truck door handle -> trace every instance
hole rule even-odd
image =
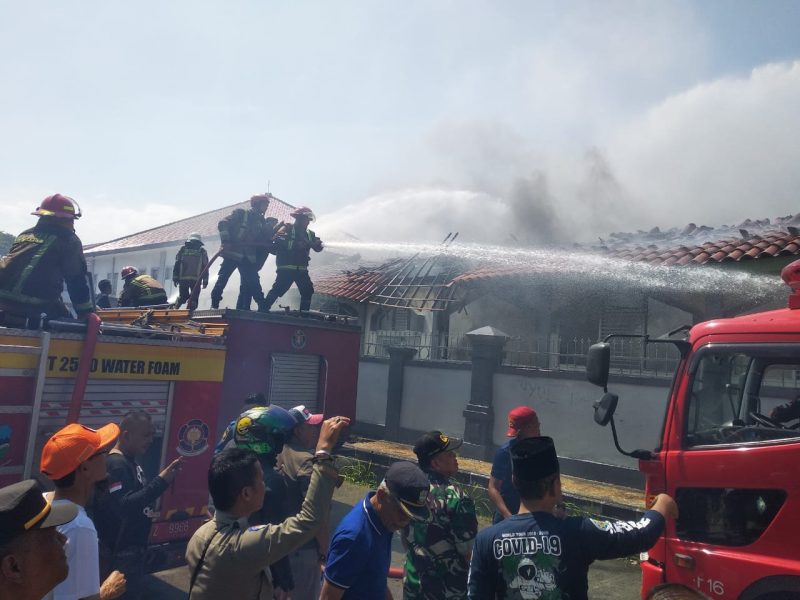
[[[694,558],[690,556],[685,554],[675,553],[673,556],[673,560],[676,566],[689,569],[694,569],[695,563]]]

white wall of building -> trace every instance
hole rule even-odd
[[[356,416],[357,421],[381,425],[385,425],[389,367],[388,362],[366,361],[361,361],[359,365]]]
[[[114,295],[118,297],[122,289],[123,284],[120,278],[120,273],[123,267],[128,265],[135,266],[139,271],[156,277],[163,285],[171,302],[177,300],[178,290],[172,283],[172,271],[176,255],[183,242],[177,242],[173,245],[152,249],[136,249],[95,256],[91,256],[91,249],[87,254],[87,265],[96,285],[101,279],[111,279],[114,291]],[[209,309],[211,305],[210,292],[216,282],[217,276],[222,259],[218,258],[210,268],[208,289],[201,290],[198,309]],[[230,278],[224,292],[221,307],[235,308],[240,284],[238,270]],[[262,288],[266,294],[272,286],[275,276],[275,258],[271,255],[260,272]],[[276,302],[273,309],[277,309],[279,305],[288,305],[299,309],[299,296],[294,285],[287,294]],[[219,238],[204,239],[204,243],[210,259],[220,248]],[[251,308],[256,309],[255,302]]]
[[[404,391],[401,409],[401,427],[421,431],[437,429],[460,438],[463,434],[465,422],[463,411],[469,401],[471,372],[469,370],[413,364],[404,368]]]

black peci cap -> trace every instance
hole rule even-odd
[[[387,471],[384,480],[386,486],[389,492],[399,503],[402,509],[412,518],[418,520],[426,520],[430,517],[427,505],[430,483],[428,477],[422,472],[418,466],[408,461],[399,461],[392,464]]]
[[[560,471],[558,459],[552,438],[544,436],[528,438],[513,443],[511,447],[512,471],[516,478],[525,481],[535,481],[543,479]]]
[[[463,443],[461,439],[447,436],[440,431],[434,430],[426,433],[418,439],[413,449],[421,465],[427,465],[433,457],[442,452],[459,448]]]
[[[71,503],[54,506],[43,497],[43,491],[34,480],[25,480],[0,489],[0,544],[8,542],[27,531],[57,526],[67,523],[75,518],[78,511],[77,506]]]

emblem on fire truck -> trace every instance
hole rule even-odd
[[[295,350],[299,350],[303,349],[306,345],[307,339],[306,335],[304,331],[299,329],[292,334],[291,341],[291,345]]]
[[[179,440],[177,450],[182,456],[196,456],[208,449],[209,426],[199,419],[192,419],[180,427],[178,436]]]

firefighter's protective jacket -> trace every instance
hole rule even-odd
[[[63,309],[60,299],[65,281],[74,310],[79,316],[94,311],[86,276],[87,268],[81,241],[71,228],[65,227],[54,220],[42,217],[36,225],[17,236],[8,254],[0,259],[0,307],[12,314],[34,318],[59,306]]]
[[[200,274],[204,272],[208,264],[208,256],[204,247],[198,242],[188,242],[182,247],[181,247],[176,255],[172,277],[173,281],[180,283],[188,283],[193,284],[200,278]],[[204,285],[208,285],[208,273],[206,270],[202,279]]]
[[[239,261],[245,259],[254,264],[262,264],[271,250],[276,220],[272,218],[267,219],[261,213],[254,209],[247,210],[241,209],[236,209],[217,224],[223,249],[222,254],[223,258]]]
[[[163,304],[167,302],[167,295],[162,285],[156,280],[148,275],[140,275],[127,281],[126,282],[119,299],[119,307],[133,307]]]
[[[275,236],[274,245],[274,251],[276,255],[276,264],[278,269],[307,270],[310,259],[310,249],[320,253],[322,249],[322,243],[312,230],[308,229],[304,231],[298,228],[293,224],[284,224]]]

